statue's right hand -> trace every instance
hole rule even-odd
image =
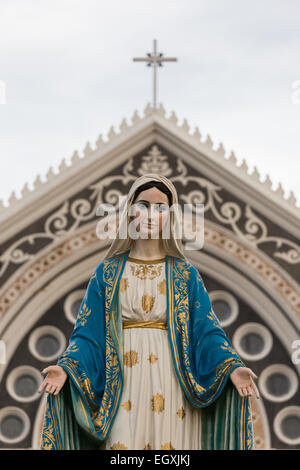
[[[57,395],[63,386],[67,378],[67,374],[62,367],[57,365],[53,365],[45,368],[41,373],[47,375],[43,382],[38,390],[39,394],[46,386],[46,392]]]

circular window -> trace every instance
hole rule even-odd
[[[38,328],[31,333],[29,340],[29,348],[31,353],[38,359],[42,361],[50,361],[58,358],[62,353],[65,349],[66,345],[66,339],[62,332],[57,328],[53,326],[47,325]]]
[[[290,389],[290,381],[288,377],[284,374],[277,372],[275,372],[267,378],[266,383],[266,388],[271,395],[278,397],[283,395],[286,396]]]
[[[20,441],[24,439],[27,435],[30,429],[30,421],[28,416],[23,410],[16,407],[7,407],[0,410],[0,438],[3,442],[10,443],[15,443]]]
[[[260,334],[253,332],[248,332],[241,338],[240,343],[241,347],[247,354],[254,355],[259,354],[263,351],[264,347],[264,339]]]
[[[213,310],[220,322],[222,327],[226,327],[235,321],[238,315],[239,309],[238,303],[236,299],[229,293],[221,290],[216,290],[218,291],[213,291],[209,293],[210,298],[212,305]]]
[[[233,344],[238,353],[243,357],[248,360],[260,360],[268,355],[272,347],[273,341],[272,336],[268,329],[262,325],[258,323],[248,323],[239,327],[234,334],[233,339]]]
[[[281,402],[285,401],[289,399],[297,392],[298,386],[298,379],[296,373],[289,367],[283,364],[275,364],[266,368],[261,374],[259,380],[259,386],[263,395],[269,400],[275,402]]]
[[[281,410],[276,416],[274,422],[274,430],[278,438],[283,442],[290,445],[296,445],[300,444],[300,407],[296,406],[290,406]]]
[[[77,290],[69,294],[64,303],[64,311],[67,318],[72,324],[75,324],[80,307],[83,299],[86,292],[85,290]]]
[[[7,390],[12,397],[16,400],[22,402],[27,402],[32,401],[40,397],[40,394],[38,393],[38,389],[43,380],[43,378],[38,370],[30,366],[21,366],[11,371],[7,379],[6,386]]]

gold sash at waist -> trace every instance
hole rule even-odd
[[[166,322],[152,321],[123,321],[123,328],[135,328],[139,327],[150,328],[156,328],[168,330],[168,326]]]

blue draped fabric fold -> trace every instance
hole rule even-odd
[[[41,440],[41,449],[103,449],[118,410],[122,394],[124,380],[122,322],[118,291],[119,284],[129,251],[100,262],[91,275],[85,295],[82,301],[68,347],[58,360],[57,364],[64,368],[68,376],[65,384],[57,396],[48,394]],[[254,449],[254,440],[249,396],[241,398],[229,378],[234,368],[246,366],[233,348],[213,310],[207,290],[197,269],[191,264],[182,259],[166,255],[167,324],[174,366],[179,381],[187,398],[193,406],[203,408],[201,417],[202,429],[202,449]]]

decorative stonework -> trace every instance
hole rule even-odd
[[[44,275],[60,263],[71,257],[80,250],[86,249],[87,246],[94,244],[98,245],[99,241],[96,236],[95,227],[94,227],[81,234],[75,234],[72,239],[63,242],[59,245],[55,247],[48,253],[42,256],[36,255],[30,264],[28,261],[28,268],[14,280],[14,281],[7,285],[6,289],[0,297],[0,321],[5,314],[22,295]]]
[[[300,317],[300,298],[299,294],[292,285],[285,280],[279,272],[268,263],[258,254],[239,243],[231,237],[224,235],[213,228],[212,229],[207,224],[204,232],[205,242],[213,245],[229,253],[243,263],[248,265],[252,272],[256,274],[257,278],[266,283],[282,297],[289,307]]]

